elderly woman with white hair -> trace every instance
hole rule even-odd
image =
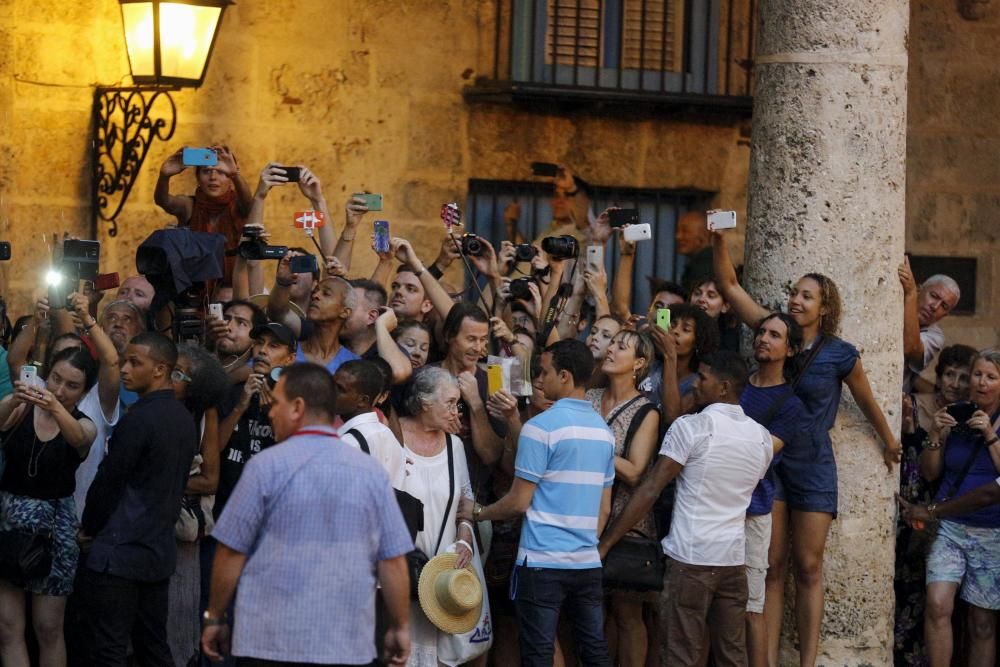
[[[473,498],[464,445],[453,433],[457,426],[460,392],[456,378],[442,368],[426,366],[415,372],[405,403],[406,412],[410,415],[400,419],[404,457],[404,474],[400,489],[421,500],[424,507],[424,527],[416,536],[415,547],[429,558],[447,551],[452,545],[457,555],[456,568],[465,567],[473,558],[472,542],[474,538],[471,523],[457,520],[457,508],[462,497]],[[450,664],[445,656],[438,655],[439,631],[425,615],[418,601],[413,599],[410,612],[412,648],[408,665],[419,667],[436,667],[441,664]]]

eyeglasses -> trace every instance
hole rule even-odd
[[[178,383],[192,383],[192,378],[179,369],[175,369],[171,374],[171,381]]]

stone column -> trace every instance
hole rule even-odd
[[[902,300],[895,268],[903,257],[905,173],[908,0],[761,0],[757,58],[747,228],[746,279],[749,291],[764,303],[784,306],[787,287],[805,272],[816,271],[830,276],[839,285],[845,308],[840,335],[858,347],[877,399],[894,429],[898,429],[902,364],[901,344]],[[839,513],[828,538],[825,562],[826,605],[817,665],[892,665],[894,529],[893,493],[899,474],[888,475],[882,462],[879,441],[845,388],[840,415],[832,434],[839,472]],[[781,664],[798,664],[793,624],[787,614]]]

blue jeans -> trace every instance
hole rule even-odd
[[[551,667],[560,613],[564,605],[571,622],[578,655],[584,666],[610,667],[611,663],[604,631],[602,568],[595,568],[582,570],[541,568],[518,566],[514,570],[512,590],[520,627],[521,665],[526,666]]]

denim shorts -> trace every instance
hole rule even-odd
[[[823,512],[832,514],[836,519],[838,504],[838,488],[836,462],[817,462],[792,461],[784,456],[777,466],[775,478],[775,499],[786,502],[790,509],[805,512]]]
[[[983,609],[1000,610],[1000,528],[987,528],[968,526],[948,520],[941,520],[936,537],[931,546],[927,561],[926,583],[945,582],[961,584],[960,599]]]

